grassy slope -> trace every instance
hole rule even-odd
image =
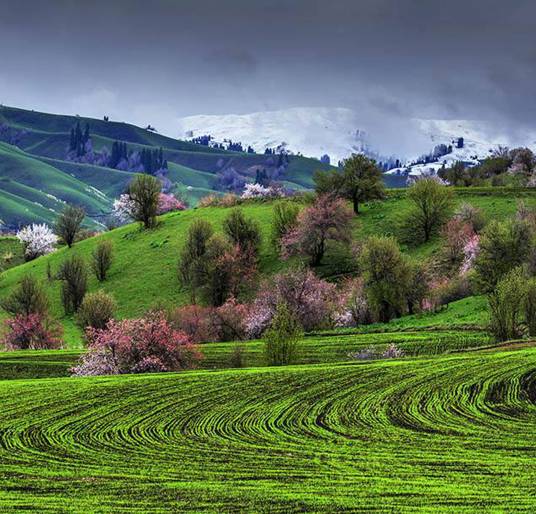
[[[109,377],[103,378],[0,381],[0,402],[4,409],[0,422],[0,510],[5,513],[23,510],[85,512],[297,512],[376,511],[387,512],[530,512],[535,510],[534,479],[536,409],[533,402],[536,350],[532,348],[513,351],[480,352],[431,358],[349,364],[330,364],[159,375]]]
[[[119,316],[132,317],[140,314],[146,309],[158,302],[174,305],[188,303],[189,295],[179,287],[176,272],[179,251],[184,241],[187,230],[193,220],[199,218],[210,220],[218,228],[230,209],[218,208],[204,208],[163,216],[161,226],[151,231],[141,232],[136,225],[126,226],[98,237],[114,241],[116,255],[109,279],[102,287],[114,295],[120,307]],[[409,206],[405,198],[393,198],[380,204],[376,203],[365,207],[359,217],[354,219],[354,238],[358,240],[371,234],[379,233],[392,234],[397,223]],[[69,253],[79,253],[88,259],[98,239],[92,238],[76,244],[73,249],[62,249],[51,255],[23,265],[4,273],[0,296],[7,294],[24,273],[32,272],[35,276],[45,279],[48,262],[54,272]],[[272,204],[261,204],[249,204],[243,207],[246,214],[259,222],[263,235],[263,243],[261,255],[261,273],[269,274],[287,265],[280,261],[269,243]],[[483,208],[490,217],[501,218],[514,213],[517,201],[513,198],[498,196],[469,196],[457,201],[468,201]],[[463,322],[481,324],[485,318],[484,301],[471,298],[458,314]],[[340,259],[333,253],[328,253],[324,264],[318,271],[327,277],[341,268]],[[58,283],[53,283],[48,287],[55,316],[62,316]],[[424,246],[406,249],[409,253],[419,260],[437,249],[437,241]],[[65,319],[67,341],[71,345],[79,345],[79,332],[71,319]],[[416,318],[416,323],[426,326],[428,322],[426,317]],[[100,287],[93,277],[90,282],[90,291]],[[450,311],[446,310],[444,315],[451,321]],[[535,202],[534,198],[528,198],[527,202]]]

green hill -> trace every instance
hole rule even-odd
[[[63,248],[50,255],[8,270],[2,274],[1,297],[7,294],[24,273],[31,273],[45,281],[49,266],[53,273],[68,255],[76,253],[88,258],[99,239],[111,239],[115,248],[115,260],[108,279],[102,286],[92,277],[90,281],[90,291],[101,287],[114,295],[119,305],[119,317],[135,317],[157,303],[177,305],[189,303],[189,295],[180,288],[177,277],[178,256],[190,224],[197,219],[207,219],[219,230],[222,222],[229,212],[227,208],[214,207],[189,210],[162,216],[160,225],[154,230],[140,231],[137,225],[129,225],[77,243],[72,249]],[[399,221],[410,206],[403,193],[395,192],[386,201],[370,203],[363,207],[363,212],[353,220],[353,238],[358,241],[372,234],[396,235]],[[518,196],[523,195],[529,205],[536,204],[536,194],[529,192],[508,195],[501,189],[488,191],[486,195],[468,190],[458,192],[457,203],[467,201],[482,208],[489,218],[502,219],[515,213]],[[270,235],[273,203],[246,203],[242,207],[246,215],[256,220],[261,227],[263,238],[260,257],[260,274],[264,277],[289,265],[280,259],[270,244]],[[328,277],[339,274],[342,269],[351,270],[355,265],[350,256],[341,255],[337,248],[333,246],[333,251],[328,251],[324,263],[316,270],[321,276]],[[425,245],[403,249],[416,259],[420,259],[436,251],[440,242],[436,240]],[[68,345],[76,348],[80,343],[80,334],[72,319],[63,319]],[[52,302],[53,313],[58,317],[63,318],[58,281],[47,285]],[[465,315],[467,323],[483,324],[481,306],[474,314],[470,309],[459,315]]]
[[[5,137],[17,147],[0,142],[0,220],[11,229],[33,221],[50,223],[66,201],[85,207],[89,217],[98,222],[109,212],[113,199],[123,192],[133,174],[106,167],[77,163],[67,160],[71,129],[78,123],[83,127],[88,123],[94,150],[100,151],[105,147],[110,151],[115,140],[127,143],[128,151],[163,148],[163,157],[168,161],[169,179],[194,206],[204,196],[218,192],[217,172],[232,169],[249,180],[255,179],[257,170],[276,170],[278,157],[229,151],[177,140],[127,123],[100,120],[75,116],[57,115],[0,106],[0,125],[11,136]],[[289,156],[288,168],[281,179],[288,188],[299,189],[312,187],[314,171],[330,168],[316,160],[297,156]],[[16,140],[11,140],[13,134],[17,134]]]

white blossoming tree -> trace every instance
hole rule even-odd
[[[45,224],[31,224],[20,230],[16,235],[23,245],[24,247],[26,260],[31,260],[54,251],[58,238],[53,232],[49,226]]]

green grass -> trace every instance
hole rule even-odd
[[[81,379],[0,380],[0,511],[5,512],[35,511],[44,512],[357,512],[372,510],[379,512],[531,512],[536,509],[535,482],[536,427],[535,386],[536,351],[532,348],[513,351],[479,352],[438,357],[346,364],[327,364],[300,366]]]
[[[4,237],[0,236],[0,271],[22,264],[24,261],[24,254],[22,245],[17,238],[9,236]]]
[[[300,341],[295,364],[312,364],[346,362],[351,362],[355,360],[349,354],[373,347],[380,358],[383,350],[392,342],[404,351],[405,356],[437,355],[464,350],[490,346],[489,337],[482,331],[467,331],[461,332],[446,329],[434,331],[420,331],[390,332],[363,334],[355,330],[337,334],[325,333],[307,335]],[[22,351],[0,352],[0,380],[9,379],[59,377],[66,377],[70,375],[70,369],[76,364],[83,350],[36,350],[34,351]],[[208,343],[198,345],[204,357],[198,367],[208,370],[232,368],[232,355],[237,343],[242,349],[244,367],[258,367],[266,365],[263,341],[244,341],[242,342]]]

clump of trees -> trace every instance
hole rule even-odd
[[[360,204],[372,200],[384,198],[384,187],[381,172],[375,161],[360,154],[354,154],[343,162],[341,170],[325,172],[318,172],[314,177],[317,193],[321,195],[326,194],[331,194],[348,200],[352,202],[354,213],[358,214]]]

